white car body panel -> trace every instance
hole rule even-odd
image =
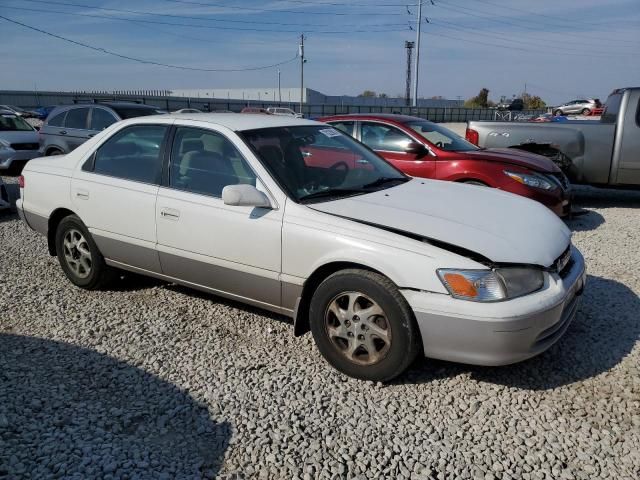
[[[180,114],[137,118],[116,123],[65,156],[33,160],[24,168],[25,184],[17,209],[31,227],[47,235],[47,221],[56,210],[63,208],[75,212],[88,227],[109,264],[209,291],[295,317],[305,283],[321,267],[338,262],[359,265],[382,273],[396,284],[414,311],[427,354],[440,358],[484,364],[511,363],[540,353],[559,338],[575,314],[576,299],[584,284],[584,261],[574,248],[572,270],[562,278],[552,271],[545,272],[545,286],[539,291],[521,298],[490,304],[480,304],[452,298],[437,276],[437,268],[487,269],[480,256],[494,263],[532,264],[549,269],[570,244],[570,232],[562,222],[544,206],[525,198],[495,190],[445,182],[414,179],[399,186],[339,200],[300,204],[290,200],[236,131],[280,126],[321,125],[317,122],[281,116],[235,114]],[[244,157],[258,178],[257,187],[268,196],[272,209],[228,206],[218,198],[81,171],[82,165],[99,146],[116,131],[131,124],[178,124],[216,131],[226,136]],[[518,331],[518,340],[511,345],[508,334]],[[473,337],[480,338],[479,351],[474,351]],[[553,327],[558,331],[545,337],[545,331]],[[178,213],[169,219],[161,212]]]

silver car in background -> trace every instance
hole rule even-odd
[[[12,111],[0,109],[0,174],[7,174],[11,175],[18,174],[26,162],[31,159],[40,155],[38,151],[39,145],[38,133],[36,129],[25,121],[23,117]]]
[[[589,115],[594,109],[602,107],[599,99],[588,98],[590,99],[577,99],[556,107],[553,110],[554,115],[557,116],[573,114]]]

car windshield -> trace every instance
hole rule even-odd
[[[23,118],[13,113],[2,112],[0,115],[0,131],[34,131],[33,127],[26,122]]]
[[[478,150],[479,148],[466,140],[447,128],[443,127],[431,122],[422,120],[410,121],[405,124],[412,129],[423,137],[434,146],[445,151],[465,151]]]
[[[274,178],[288,193],[296,201],[305,203],[309,202],[326,201],[342,197],[363,194],[390,187],[406,182],[410,179],[384,160],[351,137],[331,127],[312,126],[279,127],[245,131],[239,133],[256,154]]]
[[[117,106],[110,106],[119,115],[121,119],[127,119],[132,118],[166,113],[165,111],[158,109],[150,107],[139,107]]]

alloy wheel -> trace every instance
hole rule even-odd
[[[80,231],[76,229],[71,229],[66,232],[63,240],[64,254],[65,261],[74,274],[79,278],[83,279],[88,277],[91,273],[92,263],[92,256],[88,242]]]
[[[324,315],[326,332],[333,346],[350,361],[360,365],[373,365],[381,361],[386,355],[391,347],[392,335],[390,324],[382,308],[369,297],[360,292],[345,292],[336,296],[329,304]]]

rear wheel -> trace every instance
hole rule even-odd
[[[77,216],[71,215],[61,220],[57,228],[55,240],[57,256],[63,270],[68,279],[76,286],[89,290],[98,289],[108,284],[115,276],[115,270],[106,265],[104,260],[88,230]]]
[[[559,109],[554,111],[554,116],[561,116],[563,115],[563,111]]]
[[[64,153],[63,151],[57,148],[51,148],[46,151],[46,156],[63,155]]]
[[[333,367],[351,377],[374,381],[388,381],[400,374],[411,364],[420,350],[420,337],[412,310],[393,282],[378,273],[355,269],[340,271],[330,276],[319,285],[311,301],[309,318],[315,343],[323,356]]]

